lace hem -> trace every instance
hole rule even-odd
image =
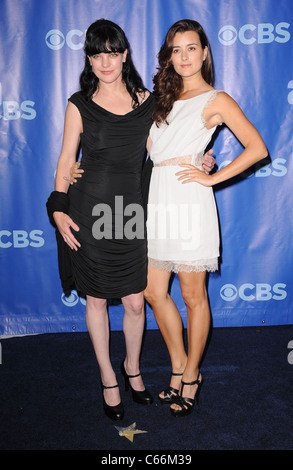
[[[217,259],[203,260],[187,262],[185,261],[175,261],[177,262],[172,261],[156,260],[152,258],[148,258],[149,265],[155,268],[167,271],[176,273],[181,272],[188,272],[186,273],[195,272],[203,272],[205,271],[210,272],[214,272],[218,270],[218,263]]]

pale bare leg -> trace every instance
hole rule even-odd
[[[109,343],[109,322],[107,310],[107,301],[104,299],[95,298],[87,295],[86,310],[86,321],[89,333],[100,369],[101,379],[102,383],[106,386],[112,386],[117,384],[117,379],[110,360]],[[119,392],[119,388],[114,388],[112,389],[105,389],[103,393],[104,393],[105,400],[108,405],[113,406],[118,405],[121,401]]]
[[[112,386],[117,384],[116,375],[111,364],[109,346],[109,338],[110,334],[106,300],[87,296],[86,311],[86,320],[88,329],[100,369],[102,383],[106,386]],[[129,375],[136,375],[139,371],[139,361],[145,318],[143,293],[129,295],[122,298],[123,305],[125,310],[123,321],[123,329],[125,337],[126,349],[125,367],[126,371]],[[115,406],[121,402],[119,388],[112,389],[106,389],[103,391],[106,403],[110,406]],[[130,379],[132,387],[139,392],[145,389],[141,376]]]
[[[121,299],[125,310],[123,321],[123,329],[125,337],[126,351],[126,357],[124,362],[125,370],[128,375],[135,375],[140,373],[139,363],[145,320],[144,301],[143,293],[133,294]],[[137,391],[143,391],[145,388],[141,376],[129,379],[132,387]]]

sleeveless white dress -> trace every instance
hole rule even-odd
[[[150,130],[150,137],[152,141],[150,156],[154,164],[151,179],[149,192],[147,226],[149,264],[160,269],[176,272],[182,271],[187,272],[216,271],[218,267],[219,247],[219,234],[217,210],[212,188],[193,182],[183,184],[174,173],[185,169],[177,165],[184,163],[190,163],[201,169],[204,152],[217,126],[207,130],[203,116],[203,111],[217,95],[218,90],[211,90],[202,94],[186,100],[179,100],[175,102],[167,120],[169,124],[162,124],[158,126],[154,123]]]

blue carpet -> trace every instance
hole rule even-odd
[[[210,450],[293,450],[293,413],[292,408],[293,386],[293,365],[289,358],[289,342],[293,340],[293,326],[277,326],[253,328],[217,328],[212,330],[201,367],[204,383],[201,391],[199,405],[190,416],[181,419],[172,417],[167,406],[161,406],[156,395],[169,384],[170,370],[168,354],[159,330],[147,330],[145,334],[141,363],[145,384],[154,395],[154,403],[147,407],[133,403],[130,394],[125,392],[119,366],[124,354],[123,333],[111,332],[111,357],[121,389],[125,410],[125,417],[120,423],[113,423],[103,412],[98,368],[88,333],[62,333],[12,338],[1,340],[2,352],[0,404],[1,408],[1,429],[0,450],[88,450],[115,451],[160,450],[179,451]],[[148,432],[135,435],[133,442],[120,435],[115,426],[126,427],[135,422],[138,429]]]

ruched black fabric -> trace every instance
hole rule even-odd
[[[73,233],[82,245],[77,251],[71,251],[71,260],[76,288],[84,294],[99,298],[112,299],[140,292],[146,287],[147,277],[147,243],[144,222],[133,226],[134,220],[142,222],[140,218],[134,219],[138,207],[143,209],[142,184],[142,169],[146,155],[146,142],[151,124],[151,117],[155,103],[153,95],[149,96],[140,106],[125,115],[116,115],[104,109],[92,101],[88,101],[81,92],[77,92],[69,99],[78,109],[82,117],[83,129],[81,136],[81,146],[82,152],[81,167],[84,171],[83,175],[69,190],[69,215],[79,227],[80,231]],[[126,222],[136,237],[129,238],[129,231],[125,233]]]

